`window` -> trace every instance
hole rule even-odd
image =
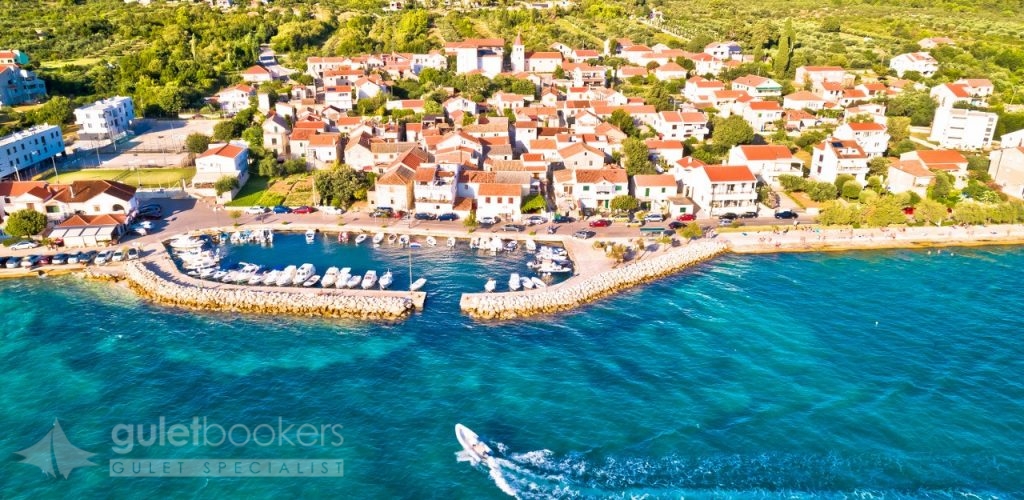
[[[617,192],[622,190],[622,186],[620,185],[616,185],[615,187],[615,191],[617,191]]]
[[[590,190],[590,186],[589,185],[585,185],[583,186],[582,187],[584,192],[586,192]]]
[[[488,197],[485,197],[485,203],[491,203],[491,199],[488,195]]]

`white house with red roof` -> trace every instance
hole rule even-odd
[[[628,194],[629,190],[628,176],[623,168],[603,168],[601,169],[570,169],[560,170],[553,173],[553,181],[557,204],[560,210],[609,209],[611,200],[616,196]]]
[[[747,166],[741,165],[716,165],[692,169],[683,187],[684,194],[690,198],[701,208],[703,213],[711,217],[718,216],[728,213],[740,213],[752,211],[757,211],[757,179]]]
[[[247,69],[241,73],[242,80],[251,83],[260,83],[273,81],[275,77],[271,71],[265,67],[260,65],[254,65]]]
[[[924,198],[927,194],[927,189],[934,180],[935,174],[927,168],[918,160],[902,160],[890,157],[890,165],[887,170],[886,181],[886,188],[893,193],[900,193],[909,191],[914,192]]]
[[[654,74],[657,79],[661,81],[665,81],[681,79],[685,79],[688,74],[688,70],[687,70],[675,62],[668,62],[654,69]]]
[[[27,54],[19,50],[15,49],[13,50],[0,50],[0,65],[29,65],[30,60]]]
[[[852,80],[852,75],[849,75],[842,67],[834,66],[801,66],[796,69],[794,82],[799,86],[809,84],[813,87],[818,87],[825,82],[831,82],[840,84],[844,84],[848,79]]]
[[[217,196],[212,186],[223,177],[232,177],[238,179],[239,186],[244,185],[248,177],[248,148],[244,143],[211,144],[207,151],[197,156],[195,160],[196,168],[196,173],[191,182],[191,190],[203,196]],[[230,192],[223,195],[226,200],[230,200],[234,193]]]
[[[673,175],[669,174],[640,174],[632,176],[634,197],[640,202],[642,208],[654,213],[665,213],[669,211],[670,199],[678,195],[678,185]]]
[[[801,110],[804,109],[817,112],[825,108],[827,101],[818,95],[809,91],[801,90],[785,96],[782,105],[783,109]]]
[[[782,94],[782,85],[776,81],[772,79],[755,75],[746,75],[732,81],[731,88],[734,90],[742,90],[752,97],[760,99],[774,97],[780,97]]]
[[[324,88],[324,104],[327,106],[333,106],[343,111],[349,111],[353,109],[356,101],[353,97],[353,87],[346,85],[340,86],[332,86]]]
[[[215,97],[220,109],[228,113],[236,113],[246,108],[250,107],[250,99],[256,95],[255,88],[249,85],[243,84],[239,84],[220,91]]]
[[[693,137],[701,141],[705,139],[709,132],[707,116],[703,113],[694,111],[660,111],[653,127],[662,140],[684,140]]]
[[[734,41],[727,41],[725,42],[713,42],[705,46],[704,51],[707,54],[720,60],[731,60],[742,61],[743,58],[741,45]]]
[[[312,160],[313,166],[317,168],[326,168],[331,166],[341,158],[341,134],[337,132],[324,132],[311,137],[307,146],[306,145],[307,158]]]
[[[1003,192],[1018,199],[1024,199],[1024,148],[1020,144],[992,151],[989,155],[990,162],[989,173],[993,180],[1002,187]],[[1003,138],[1005,142],[1006,135]]]
[[[938,149],[936,150],[922,150],[905,153],[900,156],[900,161],[918,161],[927,169],[933,171],[942,171],[948,173],[954,177],[955,181],[955,187],[959,189],[967,186],[968,176],[968,160],[958,151],[947,149]]]
[[[939,68],[938,61],[927,52],[914,52],[896,55],[890,61],[889,68],[895,72],[900,78],[904,77],[905,73],[912,71],[929,78],[935,74]]]
[[[854,176],[857,181],[863,185],[866,181],[869,157],[855,141],[830,138],[815,146],[812,151],[811,177],[820,181],[834,182],[839,174],[846,174]]]
[[[444,48],[446,54],[454,55],[456,59],[456,74],[472,73],[478,71],[488,77],[496,76],[502,72],[504,52],[504,39],[469,39],[459,42],[448,42]]]
[[[701,76],[693,76],[686,81],[683,90],[683,96],[688,100],[694,103],[703,103],[711,101],[713,95],[715,91],[724,90],[725,85],[722,81],[705,79]]]
[[[649,138],[644,141],[649,151],[651,158],[657,161],[662,161],[671,164],[683,158],[685,151],[685,147],[683,142],[679,140],[670,140]]]
[[[605,154],[601,150],[581,142],[577,142],[566,147],[559,149],[557,154],[565,168],[570,169],[600,169],[605,167]]]
[[[952,107],[957,104],[964,104],[979,107],[987,106],[988,97],[992,95],[994,88],[988,79],[963,79],[952,83],[941,84],[931,89],[930,96],[942,107]]]
[[[484,217],[496,217],[503,221],[519,221],[522,216],[521,208],[523,195],[522,186],[518,184],[504,183],[486,183],[480,185],[475,199],[476,203],[476,215],[478,219]]]
[[[930,38],[925,38],[919,41],[918,44],[922,49],[929,50],[937,48],[943,45],[955,45],[955,41],[948,37],[928,37]]]
[[[755,132],[764,132],[774,130],[776,122],[782,119],[783,115],[783,110],[777,101],[751,101],[745,103],[739,104],[741,111],[741,117],[751,125]]]
[[[553,73],[562,64],[563,60],[562,54],[558,52],[548,51],[538,51],[534,52],[527,52],[524,57],[525,61],[525,71],[533,73]]]
[[[788,147],[781,145],[739,145],[730,149],[727,161],[729,165],[743,165],[748,167],[752,173],[766,183],[777,187],[779,175],[791,175],[802,176],[803,162],[792,154]]]
[[[882,156],[887,152],[890,136],[887,132],[887,125],[871,122],[848,122],[837,127],[833,133],[833,137],[844,140],[853,140],[857,142],[865,153],[871,158]]]
[[[31,210],[45,214],[49,220],[60,220],[77,213],[89,215],[112,214],[127,215],[138,207],[136,188],[116,181],[96,180],[80,180],[67,184],[50,184],[44,181],[0,181],[0,205],[7,214],[22,210]]]

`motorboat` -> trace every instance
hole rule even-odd
[[[305,240],[307,244],[312,244],[315,240],[316,235],[316,231],[312,229],[310,229],[305,232]]]
[[[504,248],[504,243],[500,237],[494,236],[489,243],[489,250],[493,253],[491,254],[495,254]]]
[[[480,439],[478,435],[470,429],[459,423],[455,424],[455,434],[458,441],[468,454],[476,461],[485,461],[493,458],[493,453],[490,447]]]
[[[470,239],[470,241],[469,245],[471,249],[476,249],[480,248],[481,244],[481,240],[479,237],[475,237]]]
[[[338,236],[338,242],[341,243],[346,243],[348,242],[350,237],[348,232],[340,232]]]
[[[303,287],[307,288],[311,287],[315,285],[320,281],[321,277],[320,275],[313,275],[302,283]]]
[[[392,234],[387,235],[387,242],[390,246],[391,245],[395,244],[398,240],[398,235],[394,233],[390,233]]]
[[[333,287],[337,281],[338,273],[339,269],[334,266],[328,268],[322,278],[321,282],[323,287]]]
[[[525,242],[525,247],[527,251],[532,252],[536,252],[537,250],[537,246],[536,242],[532,239],[527,239]]]
[[[449,237],[447,240],[447,247],[449,248],[453,248],[457,245],[457,241],[455,237]]]
[[[398,237],[398,244],[403,245],[401,246],[406,246],[410,244],[410,238],[407,234],[403,234]]]
[[[540,266],[537,271],[543,274],[560,273],[571,273],[573,269],[569,266],[559,264],[555,262],[549,261],[544,261]]]
[[[286,286],[291,284],[294,280],[296,273],[297,269],[295,265],[288,265],[279,275],[277,281],[274,283],[278,286]]]
[[[358,275],[354,275],[349,277],[345,285],[346,288],[354,288],[361,285],[362,278]]]
[[[532,276],[531,281],[535,287],[535,288],[539,289],[546,288],[547,284],[538,277],[533,277]]]
[[[504,247],[505,251],[511,253],[516,251],[518,247],[518,242],[514,240],[511,240],[506,243],[505,243]]]
[[[431,247],[435,247],[437,245],[437,241],[435,237],[431,236],[427,236],[425,239],[425,243],[429,246]]]
[[[427,280],[424,278],[419,278],[410,285],[410,291],[417,291],[421,289],[426,283]]]
[[[517,273],[511,273],[510,277],[508,282],[510,290],[515,291],[519,290],[521,286],[520,279],[520,275]]]
[[[372,288],[376,284],[377,280],[377,275],[375,270],[368,270],[363,277],[361,283],[361,288],[366,289]]]
[[[335,288],[343,288],[347,287],[348,280],[352,277],[350,267],[345,267],[340,270],[337,275],[335,282]]]
[[[217,270],[208,278],[214,281],[221,281],[228,273],[228,271],[224,270]]]
[[[484,288],[486,292],[493,292],[496,288],[496,280],[492,278],[489,278],[485,284]]]
[[[523,289],[533,289],[534,287],[533,281],[528,277],[524,276],[520,277],[520,285],[521,285]]]
[[[201,248],[205,242],[200,238],[192,236],[185,236],[183,235],[170,241],[169,246],[176,251],[183,251],[195,248]]]
[[[254,273],[247,283],[249,285],[260,285],[266,278],[269,274],[269,272],[257,272],[259,273]]]
[[[364,241],[368,238],[368,234],[362,233],[355,237],[354,242],[357,245],[361,244]]]
[[[297,270],[293,279],[293,285],[302,285],[316,273],[316,269],[314,265],[310,263],[303,263]]]
[[[202,279],[208,279],[212,277],[218,270],[217,268],[213,267],[208,267],[199,271],[198,277]]]
[[[379,282],[380,289],[383,290],[387,289],[393,282],[393,276],[392,271],[388,270],[380,277]]]
[[[408,246],[411,248],[421,248],[422,246],[422,244],[417,241],[411,241]]]
[[[382,232],[377,232],[374,236],[372,241],[375,246],[379,246],[384,240],[386,235]]]
[[[279,269],[273,269],[267,273],[264,277],[262,284],[269,286],[275,285],[282,271]]]

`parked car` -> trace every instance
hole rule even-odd
[[[687,213],[680,215],[676,220],[681,222],[694,221],[696,218],[694,214],[690,213]]]
[[[371,214],[372,217],[385,217],[389,218],[393,216],[394,212],[390,207],[377,207]]]
[[[300,206],[291,211],[292,213],[299,214],[310,214],[315,212],[317,210],[313,207],[309,206]]]
[[[99,253],[99,252],[95,250],[90,250],[92,251],[85,252],[81,259],[79,261],[80,263],[87,264],[93,263]]]
[[[798,218],[798,214],[791,210],[786,210],[784,211],[776,212],[774,216],[777,219],[793,219]]]
[[[646,222],[664,222],[664,216],[659,213],[652,213],[646,215],[643,220]]]
[[[52,262],[52,256],[48,255],[41,255],[38,260],[37,264],[41,266],[44,265],[50,265]]]
[[[729,226],[736,222],[736,218],[729,218],[721,217],[723,218],[719,218],[718,225],[721,226]]]
[[[135,225],[134,224],[129,227],[130,232],[132,232],[136,234],[141,236],[145,236],[148,234],[148,230],[145,228],[141,226]]]
[[[111,254],[110,262],[120,262],[125,260],[125,253],[123,249],[118,249]]]
[[[77,264],[80,262],[79,257],[80,257],[80,253],[73,253],[68,255],[67,260],[67,264]]]
[[[13,250],[24,250],[31,249],[39,247],[39,243],[31,240],[23,240],[16,243],[10,247]]]
[[[756,218],[758,217],[758,213],[753,211],[748,211],[740,215],[740,218]]]
[[[112,252],[109,250],[103,250],[96,255],[93,261],[95,265],[101,265],[111,261]]]
[[[9,257],[1,256],[0,257],[0,268],[4,268],[5,266],[6,261],[8,258]]]
[[[65,253],[59,253],[54,255],[51,259],[51,264],[56,265],[62,265],[67,263],[69,255]]]
[[[37,265],[39,260],[39,255],[29,255],[22,258],[20,262],[20,267],[25,268],[31,268]]]
[[[677,230],[682,228],[686,226],[686,224],[682,222],[678,221],[673,221],[668,224],[669,229]]]
[[[269,211],[268,207],[260,206],[252,206],[245,209],[243,213],[248,214],[258,215],[263,214]]]
[[[438,218],[439,221],[453,221],[458,220],[458,215],[455,213],[449,212],[451,213],[445,213],[440,215]]]
[[[530,215],[525,221],[527,225],[535,225],[547,223],[547,218],[543,216],[539,215]]]
[[[134,260],[139,258],[140,254],[139,250],[133,247],[128,249],[126,256],[127,260]]]
[[[423,212],[419,212],[415,214],[414,218],[417,220],[434,220],[438,217],[434,214]]]
[[[590,222],[589,225],[591,227],[607,227],[611,225],[612,221],[608,219],[598,219]]]
[[[491,225],[495,224],[500,221],[500,218],[491,216],[484,216],[479,219],[478,222],[483,225]]]
[[[507,224],[503,226],[503,231],[508,232],[520,232],[525,231],[525,226],[520,224]]]
[[[577,231],[573,234],[574,237],[580,239],[589,239],[594,237],[597,233],[591,230],[582,229]]]
[[[740,217],[737,214],[732,212],[729,212],[719,216],[720,221],[722,219],[727,219],[734,220]]]
[[[12,256],[6,260],[4,266],[8,269],[12,269],[20,267],[20,263],[21,257],[16,256]]]
[[[278,214],[284,214],[291,213],[292,209],[286,206],[281,205],[277,205],[272,208],[273,213]]]
[[[565,215],[556,214],[553,218],[553,222],[559,224],[570,223],[575,222],[575,218]]]
[[[342,215],[347,211],[341,207],[328,206],[324,206],[319,208],[318,210],[324,213],[331,215]]]

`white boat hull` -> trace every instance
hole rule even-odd
[[[456,424],[455,428],[455,432],[457,439],[460,444],[469,455],[477,461],[483,461],[492,457],[493,453],[490,447],[480,439],[478,435],[468,428],[461,424]]]

